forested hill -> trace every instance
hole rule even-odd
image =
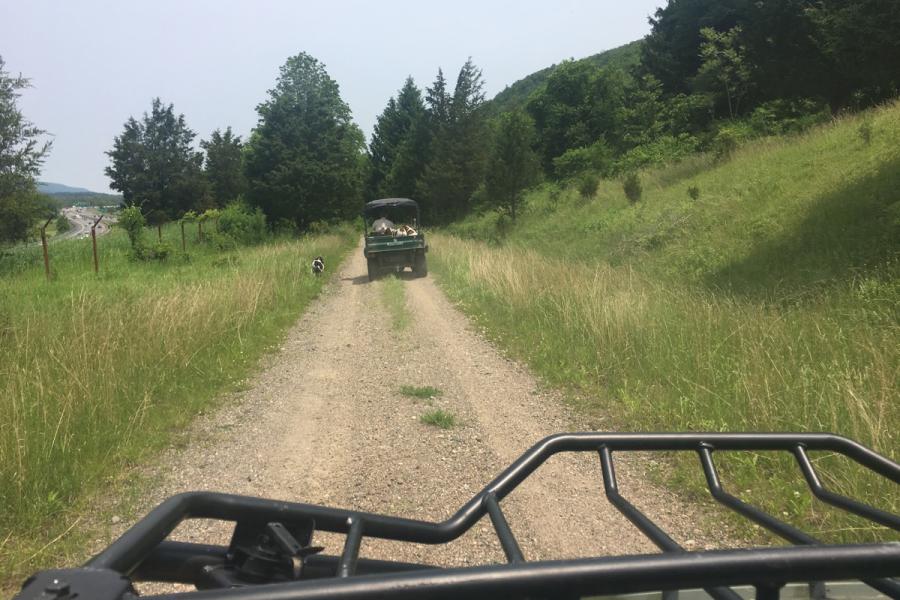
[[[547,81],[552,72],[557,69],[558,65],[552,65],[529,75],[508,86],[487,103],[490,112],[497,114],[518,109],[523,109],[530,95]],[[610,66],[626,71],[640,63],[642,40],[637,40],[627,44],[575,61],[599,68]]]

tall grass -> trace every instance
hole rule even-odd
[[[900,196],[900,151],[893,141],[900,133],[900,104],[872,111],[873,135],[869,145],[859,140],[856,118],[840,120],[803,135],[755,142],[723,165],[701,157],[673,167],[641,174],[645,192],[637,204],[629,205],[618,183],[604,182],[595,200],[585,202],[569,191],[536,190],[518,223],[497,242],[489,215],[469,219],[450,230],[456,234],[493,240],[492,244],[433,234],[432,264],[442,286],[502,344],[552,382],[573,389],[587,410],[613,416],[617,428],[630,430],[833,431],[856,439],[895,459],[900,458]],[[737,491],[768,489],[757,500],[836,539],[871,539],[874,529],[811,502],[795,466],[768,455],[730,458],[731,484]],[[818,457],[835,488],[898,512],[900,501],[893,485],[875,481],[833,457]],[[686,191],[695,185],[695,199]]]
[[[719,293],[652,281],[627,267],[571,264],[517,248],[491,248],[482,243],[433,234],[433,261],[443,287],[505,347],[524,360],[550,382],[567,388],[588,399],[582,407],[613,415],[618,428],[637,431],[668,430],[699,431],[830,431],[852,437],[896,459],[900,458],[900,404],[897,400],[900,353],[900,330],[887,303],[868,300],[851,287],[844,291],[846,305],[865,304],[864,310],[832,313],[827,299],[800,307],[780,308]],[[836,481],[837,489],[882,503],[896,512],[900,506],[893,484],[873,483],[855,469],[842,469]],[[758,485],[758,473],[778,470],[768,458],[754,457],[735,469],[732,482],[739,491]],[[787,477],[784,489],[766,500],[799,518],[808,518],[808,504],[797,500],[797,478]],[[816,530],[842,529],[846,523],[830,514],[816,515]]]
[[[120,231],[100,239],[102,271],[98,277],[91,270],[89,239],[51,245],[55,279],[47,283],[41,268],[19,254],[0,280],[0,571],[11,578],[44,563],[58,548],[48,544],[75,520],[78,506],[121,469],[145,458],[169,439],[171,432],[189,421],[223,389],[238,382],[319,291],[323,281],[307,273],[308,258],[320,254],[335,265],[354,242],[346,232],[294,241],[280,241],[224,253],[199,245],[163,264],[128,261],[127,240]]]

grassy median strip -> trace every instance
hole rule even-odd
[[[50,247],[55,280],[46,283],[41,265],[28,265],[26,252],[12,258],[0,280],[0,532],[0,572],[13,579],[44,564],[60,562],[60,544],[51,542],[78,521],[78,505],[113,479],[121,469],[147,459],[224,390],[242,380],[317,294],[328,278],[313,278],[307,267],[311,256],[324,255],[326,264],[337,265],[355,241],[347,232],[220,251],[204,244],[189,248],[188,256],[175,255],[163,263],[129,261],[127,240],[121,231],[100,239],[101,273],[92,273],[89,240],[63,242]],[[174,228],[163,234],[176,236]]]
[[[401,331],[406,329],[411,322],[411,318],[407,309],[405,283],[401,277],[395,274],[391,274],[383,278],[380,282],[382,300],[390,318],[392,327],[394,331]]]

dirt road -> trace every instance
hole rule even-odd
[[[260,372],[218,412],[201,418],[194,427],[190,446],[161,457],[162,482],[147,501],[148,507],[171,494],[195,488],[338,506],[432,520],[444,520],[528,447],[547,434],[581,428],[576,418],[524,368],[507,359],[478,335],[429,278],[404,280],[412,324],[402,333],[392,331],[379,294],[383,281],[367,283],[365,261],[357,250],[345,264],[330,271],[334,282],[289,332],[279,351],[267,358]],[[527,559],[654,551],[652,546],[604,500],[596,456],[554,458],[502,504]],[[409,546],[376,541],[363,544],[362,556],[458,565],[504,560],[487,519],[448,547]],[[624,463],[619,469],[621,487],[637,503],[690,547],[699,543],[690,518],[674,499],[649,485],[634,465]],[[175,532],[180,539],[227,544],[228,530],[206,522],[192,522]],[[419,422],[429,404],[453,413],[461,423],[447,431]],[[397,391],[402,384],[437,387],[444,395],[429,401],[403,396]],[[340,553],[342,538],[323,535],[315,540],[327,546],[327,553]]]

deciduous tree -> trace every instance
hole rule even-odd
[[[51,146],[50,142],[41,142],[40,138],[45,132],[26,119],[16,104],[21,90],[29,86],[29,80],[21,76],[10,76],[5,70],[5,63],[0,56],[0,243],[14,242],[26,239],[30,228],[37,219],[45,216],[46,204],[41,202],[35,188],[35,177],[39,174],[42,163]]]
[[[366,160],[364,151],[365,143],[362,132],[352,120],[349,107],[340,97],[338,84],[330,77],[321,63],[305,52],[288,59],[281,68],[279,77],[267,100],[258,106],[259,122],[245,147],[245,173],[248,183],[247,199],[251,204],[260,207],[273,225],[284,219],[303,229],[317,221],[348,217],[358,212],[362,197]]]

